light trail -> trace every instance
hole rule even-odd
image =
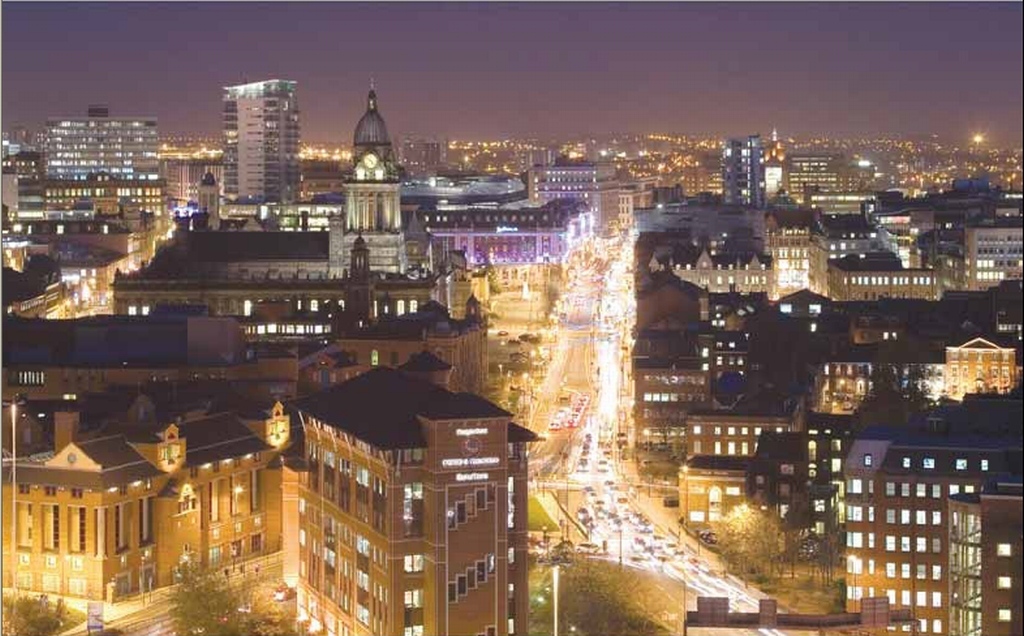
[[[579,429],[548,433],[549,440],[538,449],[541,461],[540,485],[565,491],[567,508],[589,532],[588,542],[608,551],[594,556],[652,573],[686,591],[688,609],[695,609],[697,596],[729,597],[732,611],[757,611],[761,595],[730,576],[715,572],[707,558],[700,557],[684,535],[682,544],[670,529],[656,528],[652,521],[655,517],[637,497],[636,487],[629,484],[616,451],[618,423],[623,404],[623,369],[628,349],[623,349],[624,339],[629,336],[635,310],[631,280],[632,242],[624,239],[621,245],[608,245],[598,253],[621,255],[602,268],[599,264],[578,271],[574,280],[570,280],[565,300],[569,308],[564,323],[558,326],[558,355],[543,385],[546,400],[556,400],[561,388],[561,379],[578,371],[569,362],[575,347],[584,346],[585,386],[581,388],[596,396],[592,403],[591,414]],[[777,629],[747,630],[765,636],[787,636]],[[592,370],[587,354],[590,347],[594,348]]]

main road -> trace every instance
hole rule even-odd
[[[626,438],[627,431],[618,429],[627,411],[628,396],[622,374],[628,355],[634,311],[631,268],[632,244],[628,238],[607,244],[599,253],[612,256],[576,270],[569,278],[549,371],[537,393],[539,401],[527,425],[543,437],[531,452],[531,470],[535,487],[557,491],[565,519],[565,532],[597,557],[656,573],[663,589],[695,611],[697,596],[729,597],[732,611],[756,611],[762,594],[723,572],[713,557],[701,553],[693,539],[680,531],[656,500],[640,495],[646,485],[637,482],[635,468],[619,457],[617,440]],[[561,397],[570,390],[591,398],[579,428],[552,431],[547,428],[563,404]],[[763,629],[736,633],[784,636],[780,630]],[[681,626],[681,615],[667,616],[669,622]]]

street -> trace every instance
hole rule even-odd
[[[697,596],[729,597],[732,611],[756,611],[762,594],[723,572],[715,556],[700,550],[693,538],[679,530],[676,510],[662,505],[663,494],[676,494],[676,490],[642,483],[632,460],[621,457],[619,440],[629,440],[630,431],[624,426],[629,416],[629,387],[623,373],[630,363],[627,337],[631,337],[633,306],[631,262],[633,251],[629,238],[609,246],[600,253],[617,255],[616,259],[579,269],[569,281],[563,301],[564,319],[558,326],[550,370],[538,392],[539,402],[528,425],[544,438],[531,452],[531,470],[536,488],[554,493],[562,513],[558,521],[580,552],[658,574],[663,589],[686,603],[688,610],[695,610]],[[550,431],[547,426],[561,406],[562,396],[567,389],[592,397],[579,427]],[[779,630],[763,629],[746,633],[783,636]],[[681,627],[683,618],[677,615],[671,620]]]

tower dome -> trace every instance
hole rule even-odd
[[[391,145],[385,122],[378,110],[375,90],[371,89],[368,94],[367,109],[357,124],[354,134],[354,146],[366,146]]]

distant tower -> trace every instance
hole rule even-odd
[[[726,204],[739,205],[763,209],[765,201],[764,150],[760,135],[751,135],[746,138],[728,139],[724,144],[722,158],[723,199]]]
[[[372,252],[372,270],[393,273],[404,273],[408,267],[400,205],[400,173],[385,122],[379,111],[376,92],[371,88],[368,95],[366,111],[357,124],[353,138],[353,171],[346,185],[346,246],[350,246],[356,235],[362,237]]]
[[[198,190],[198,202],[200,211],[205,212],[208,216],[208,229],[217,230],[220,228],[220,202],[219,187],[215,177],[212,172],[207,172],[201,179]]]
[[[785,148],[779,140],[777,131],[773,128],[770,144],[765,152],[764,173],[765,195],[768,200],[774,199],[784,187]]]
[[[223,100],[224,168],[225,196],[230,201],[249,198],[270,202],[290,203],[298,199],[300,179],[299,158],[300,131],[296,81],[273,79],[240,85],[224,87]]]
[[[357,235],[351,249],[351,260],[346,297],[346,311],[354,322],[364,325],[368,324],[371,318],[372,298],[373,292],[370,265],[370,254],[366,243],[361,235]]]

